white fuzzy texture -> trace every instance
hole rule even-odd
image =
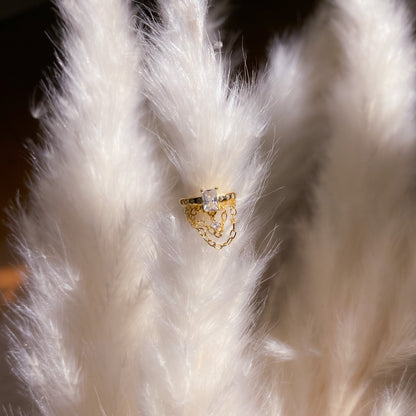
[[[274,366],[273,374],[281,376],[286,415],[354,416],[369,415],[385,416],[412,415],[416,412],[414,393],[414,362],[416,355],[416,308],[414,300],[416,293],[416,261],[414,177],[415,133],[415,54],[411,39],[411,26],[404,6],[396,0],[335,0],[329,30],[340,43],[341,69],[326,101],[330,139],[318,183],[315,189],[311,219],[305,218],[298,227],[295,254],[281,272],[287,279],[287,302],[280,310],[280,321],[273,334],[296,350],[295,360]]]
[[[275,156],[271,166],[264,197],[258,208],[259,215],[268,220],[264,232],[259,235],[262,240],[269,230],[274,230],[274,236],[279,242],[279,253],[274,259],[266,277],[272,288],[265,314],[265,319],[277,319],[278,309],[275,305],[280,303],[282,279],[278,272],[283,262],[291,256],[294,244],[293,239],[297,221],[310,212],[310,203],[313,186],[316,182],[329,132],[326,99],[331,90],[334,78],[339,73],[339,41],[332,35],[329,23],[332,7],[326,6],[321,9],[299,34],[292,38],[275,40],[270,53],[270,62],[266,72],[261,80],[259,90],[260,98],[266,102],[270,120],[265,135],[267,146]]]
[[[304,211],[305,200],[310,197],[311,184],[315,179],[324,146],[328,137],[328,117],[326,105],[326,98],[331,88],[333,79],[339,70],[338,41],[330,34],[329,22],[331,7],[323,7],[301,32],[292,38],[275,40],[270,53],[270,61],[265,75],[261,81],[259,92],[263,100],[268,103],[269,121],[265,137],[271,148],[277,153],[270,170],[266,191],[268,200],[266,205],[273,204],[276,211],[270,220],[278,225],[280,237],[286,236],[293,224],[293,216]]]
[[[267,167],[258,152],[259,138],[263,130],[264,117],[249,89],[240,83],[230,84],[227,60],[215,51],[209,39],[206,2],[202,0],[172,0],[160,2],[162,24],[153,36],[148,52],[147,89],[158,121],[163,142],[174,165],[179,182],[170,196],[173,208],[170,218],[161,220],[157,232],[159,259],[152,272],[152,288],[155,294],[154,318],[157,323],[153,337],[149,339],[148,351],[144,354],[146,379],[158,382],[147,383],[143,390],[143,415],[263,415],[271,403],[263,398],[268,394],[258,381],[260,352],[253,342],[252,333],[255,316],[252,303],[266,259],[254,252],[252,244],[254,225],[249,225]],[[178,202],[178,198],[200,194],[200,188],[218,187],[220,193],[237,192],[237,236],[230,246],[218,251],[208,246],[194,229],[190,227]]]
[[[12,352],[14,368],[30,392],[35,407],[45,416],[104,415],[138,415],[138,397],[140,345],[146,332],[147,275],[146,260],[150,255],[148,222],[155,202],[163,191],[164,168],[162,163],[158,164],[155,145],[142,126],[141,91],[139,68],[141,54],[135,28],[134,13],[127,0],[61,0],[57,5],[65,25],[62,44],[63,57],[58,76],[59,91],[50,86],[44,127],[45,145],[36,155],[37,176],[32,186],[29,209],[18,218],[23,259],[28,266],[27,299],[17,306],[14,324],[16,333]]]
[[[414,166],[415,144],[415,53],[406,11],[398,0],[333,0],[297,42],[275,47],[267,81],[255,94],[250,86],[229,78],[230,61],[212,45],[215,24],[208,19],[206,0],[160,0],[161,25],[152,23],[147,39],[143,88],[140,79],[142,39],[137,37],[128,0],[59,0],[58,7],[65,23],[58,90],[50,87],[44,122],[45,146],[37,152],[37,171],[28,208],[19,215],[21,251],[28,266],[27,297],[17,305],[11,321],[12,357],[15,369],[32,397],[34,408],[30,415],[57,416],[231,416],[235,415],[336,416],[402,416],[416,413],[414,366],[416,355],[416,292]],[[199,195],[201,188],[219,187],[219,193],[237,192],[237,238],[220,252],[208,246],[187,222],[178,198]],[[284,220],[280,236],[290,241],[290,253],[272,264],[284,284],[272,295],[267,315],[270,331],[257,331],[260,296],[258,289],[271,253],[256,250],[255,245]],[[150,134],[144,124],[143,93],[149,98],[155,134]],[[270,166],[266,150],[280,149],[275,163]],[[270,167],[269,188],[261,194]],[[7,405],[1,412],[11,415]]]
[[[208,35],[212,25],[206,22],[207,12],[206,2],[201,0],[162,1],[160,6],[164,27],[156,33],[148,52],[149,56],[147,81],[149,96],[162,127],[162,133],[169,155],[177,168],[180,180],[181,191],[193,194],[200,193],[201,187],[209,188],[217,186],[221,192],[240,191],[239,200],[244,201],[250,197],[264,171],[259,163],[255,164],[255,170],[249,164],[256,161],[257,154],[252,154],[259,142],[265,123],[265,117],[260,114],[261,110],[251,96],[250,89],[241,83],[230,80],[228,72],[230,64],[226,58],[215,52]]]

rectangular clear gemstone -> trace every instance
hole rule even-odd
[[[210,189],[208,190],[202,191],[203,209],[206,212],[218,211],[219,207],[218,204],[217,191],[214,189]]]

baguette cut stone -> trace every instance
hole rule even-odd
[[[210,190],[206,190],[202,191],[203,209],[206,212],[218,211],[219,208],[218,203],[217,193],[216,189],[208,189]]]

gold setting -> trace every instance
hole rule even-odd
[[[212,247],[219,250],[226,246],[230,245],[236,234],[236,217],[237,213],[236,206],[236,194],[233,192],[222,195],[216,195],[216,189],[201,190],[202,196],[198,197],[181,199],[180,203],[185,209],[185,213],[188,223],[195,229],[196,229],[203,239]],[[210,199],[208,203],[203,193],[207,193],[208,197],[214,200],[213,204],[216,208],[203,209],[209,206],[213,206],[209,202],[213,203]]]

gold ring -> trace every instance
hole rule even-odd
[[[201,197],[184,198],[180,200],[180,204],[185,207],[185,214],[190,225],[195,228],[204,240],[213,248],[220,249],[230,244],[236,235],[236,193],[233,192],[221,195],[217,195],[217,188],[212,189],[201,190]],[[228,235],[225,236],[228,231]]]

